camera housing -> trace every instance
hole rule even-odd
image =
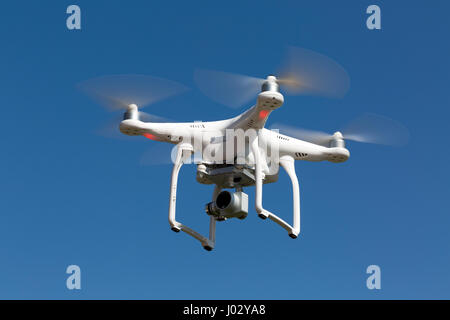
[[[216,217],[218,221],[222,221],[231,218],[235,217],[241,219],[246,219],[248,212],[248,195],[241,191],[231,192],[224,190],[219,193],[214,201],[206,204],[205,210],[208,215],[211,215]]]

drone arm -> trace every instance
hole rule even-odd
[[[169,212],[169,223],[173,231],[177,232],[182,231],[193,237],[201,242],[205,249],[210,250],[214,249],[215,229],[215,221],[210,221],[210,234],[209,239],[203,236],[194,230],[184,225],[176,220],[176,199],[177,185],[179,172],[183,163],[184,158],[190,155],[193,149],[191,145],[187,144],[179,144],[176,158],[172,172],[171,181],[170,193]]]
[[[300,200],[298,179],[295,173],[294,159],[291,157],[285,157],[280,160],[280,163],[286,171],[291,179],[293,190],[293,202],[294,206],[293,215],[293,227],[276,215],[263,208],[262,203],[262,190],[263,182],[262,161],[259,146],[258,138],[255,138],[252,142],[252,150],[255,160],[255,205],[258,215],[263,219],[269,218],[270,219],[288,231],[289,235],[293,238],[297,237],[300,231]]]

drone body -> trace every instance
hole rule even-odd
[[[151,139],[178,145],[171,180],[169,211],[169,222],[173,231],[183,231],[200,241],[205,249],[213,250],[215,242],[215,222],[235,217],[242,219],[246,217],[248,210],[248,199],[242,187],[255,186],[255,208],[259,216],[264,219],[269,218],[287,230],[291,238],[297,238],[300,232],[300,200],[299,185],[295,171],[294,160],[344,162],[349,158],[349,152],[344,146],[344,140],[339,132],[335,133],[328,147],[304,141],[264,128],[267,119],[271,112],[283,105],[284,97],[278,90],[275,77],[269,76],[262,86],[262,91],[258,96],[256,105],[238,116],[231,119],[209,122],[167,123],[140,122],[138,108],[135,104],[129,106],[120,125],[121,132],[128,135],[145,136]],[[182,164],[189,160],[191,155],[201,153],[197,162],[197,182],[215,185],[213,201],[206,206],[206,211],[210,216],[210,233],[208,239],[176,220],[176,198],[178,174]],[[262,184],[278,181],[279,165],[285,169],[291,179],[293,196],[293,222],[292,226],[271,212],[265,209],[262,204]],[[236,193],[221,190],[235,187]]]
[[[300,232],[300,191],[294,164],[296,160],[315,161],[345,162],[351,154],[345,147],[345,140],[383,144],[402,144],[408,140],[408,131],[401,125],[387,118],[374,115],[363,116],[341,130],[331,134],[278,125],[274,127],[284,130],[288,135],[264,128],[269,115],[284,104],[284,97],[280,92],[280,85],[285,93],[296,95],[301,94],[343,97],[349,88],[349,79],[344,69],[335,62],[320,54],[300,48],[290,48],[285,68],[278,72],[279,76],[269,76],[263,79],[210,70],[197,70],[193,78],[201,90],[212,99],[225,105],[237,107],[257,97],[255,105],[234,118],[209,122],[159,123],[155,121],[157,117],[143,113],[137,109],[186,90],[185,86],[164,79],[139,75],[122,75],[98,78],[83,83],[81,88],[112,110],[126,109],[120,125],[120,132],[132,136],[144,136],[150,139],[175,145],[172,160],[174,164],[171,177],[169,208],[169,222],[172,230],[176,232],[183,231],[198,240],[206,250],[214,249],[216,222],[232,218],[244,219],[248,213],[248,196],[243,192],[244,187],[255,187],[255,208],[260,218],[270,219],[285,229],[291,238],[297,238]],[[192,155],[197,166],[197,182],[215,186],[211,202],[206,204],[205,211],[210,217],[209,237],[202,235],[176,220],[176,199],[178,175],[182,164],[191,162]],[[287,173],[292,183],[293,207],[292,225],[263,207],[263,184],[277,182],[280,165]],[[144,121],[146,117],[150,117],[150,121]],[[224,190],[232,188],[235,192]]]

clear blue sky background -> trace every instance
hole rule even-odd
[[[0,298],[165,298],[261,298],[266,299],[335,298],[377,299],[382,298],[450,298],[450,233],[448,147],[450,48],[448,37],[450,3],[443,1],[167,1],[10,1],[1,5],[0,85],[2,106],[0,181]],[[300,46],[326,54],[345,67],[351,78],[351,90],[341,101],[314,97],[287,97],[285,105],[271,115],[270,121],[331,131],[363,112],[379,113],[403,122],[411,132],[410,144],[402,148],[347,143],[352,157],[344,164],[298,162],[296,166],[302,190],[302,235],[296,240],[290,239],[285,231],[270,221],[261,221],[252,208],[246,221],[233,220],[218,224],[216,250],[208,253],[188,235],[172,233],[167,222],[170,165],[141,166],[138,159],[158,143],[146,139],[110,140],[94,133],[111,115],[75,89],[76,82],[106,74],[139,73],[159,76],[182,82],[192,88],[190,92],[150,107],[147,111],[180,121],[220,119],[236,115],[240,110],[227,109],[206,98],[195,87],[191,76],[195,66],[262,76],[274,71],[286,45]],[[180,175],[178,213],[182,221],[206,233],[209,219],[204,212],[204,204],[210,200],[213,187],[196,184],[194,166],[184,166]],[[288,219],[292,216],[290,183],[283,171],[277,184],[265,186],[264,205]],[[365,27],[366,7],[377,3],[382,9],[382,31],[370,31]],[[70,264],[82,267],[82,291],[67,291],[65,269]],[[82,11],[82,31],[66,30],[66,7],[71,4],[79,4]],[[366,268],[373,263],[382,267],[382,290],[373,291],[366,289]],[[253,189],[247,189],[253,205]]]

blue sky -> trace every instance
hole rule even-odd
[[[2,4],[0,61],[2,109],[0,174],[0,298],[206,299],[240,298],[258,299],[345,298],[367,299],[450,298],[450,237],[448,149],[450,46],[448,39],[450,3],[439,1],[239,1],[150,2],[146,1],[19,1]],[[138,159],[158,144],[144,138],[111,140],[94,133],[111,115],[74,88],[76,83],[99,75],[133,73],[153,75],[179,81],[192,88],[189,92],[149,107],[147,111],[179,121],[223,119],[240,113],[210,101],[196,89],[191,74],[197,66],[264,77],[274,71],[287,45],[299,46],[326,54],[344,66],[351,78],[351,90],[342,100],[313,97],[286,97],[285,105],[270,116],[269,125],[276,122],[331,131],[363,112],[373,112],[399,120],[411,130],[410,144],[401,148],[348,143],[352,158],[344,164],[298,162],[296,166],[301,188],[302,234],[294,241],[276,224],[258,219],[253,207],[246,221],[233,220],[218,224],[216,249],[208,253],[188,235],[172,233],[167,222],[170,165],[141,166]],[[206,233],[209,221],[202,208],[211,199],[212,187],[196,184],[194,166],[184,166],[179,177],[178,212],[180,220]],[[291,217],[290,182],[283,171],[277,184],[264,186],[264,205],[285,218]],[[378,3],[382,13],[382,30],[370,31],[365,27],[366,7]],[[66,27],[66,7],[78,3],[82,12],[82,31],[69,31]],[[68,291],[65,285],[67,265],[80,265],[82,273],[82,290]],[[366,268],[373,263],[382,267],[381,291],[366,289]],[[246,189],[253,205],[253,189]]]

